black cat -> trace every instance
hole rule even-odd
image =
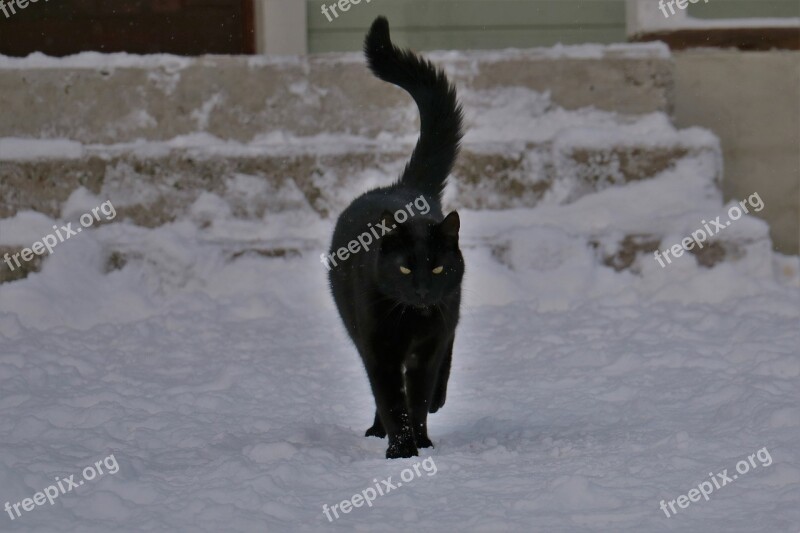
[[[379,78],[405,89],[417,103],[421,118],[421,133],[413,153],[400,178],[395,184],[367,192],[352,202],[338,218],[328,257],[323,256],[323,263],[331,262],[329,277],[334,299],[347,330],[363,360],[377,405],[374,423],[365,436],[389,437],[386,458],[418,456],[418,448],[433,446],[427,434],[427,414],[436,412],[445,402],[455,331],[458,323],[464,262],[458,244],[460,221],[456,211],[444,217],[441,208],[441,194],[458,152],[462,135],[462,111],[454,91],[443,72],[410,51],[397,48],[390,40],[388,20],[378,16],[366,36],[364,47],[369,68]]]

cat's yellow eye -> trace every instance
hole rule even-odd
[[[443,266],[439,266],[435,268],[431,271],[435,274],[439,274],[443,272]]]
[[[406,275],[411,273],[411,270],[404,266],[400,266],[400,270],[402,274]]]

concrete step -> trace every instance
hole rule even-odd
[[[371,139],[383,132],[393,135],[416,135],[416,113],[407,94],[374,78],[366,69],[361,54],[330,54],[318,56],[281,58],[212,56],[197,58],[87,53],[60,59],[36,55],[23,59],[0,57],[0,138],[67,139],[87,144],[110,144],[138,140],[162,141],[199,132],[246,143],[261,135],[279,132],[286,136],[306,137],[326,133],[349,134]],[[576,46],[491,52],[439,52],[427,56],[444,67],[467,100],[471,92],[485,92],[504,87],[517,87],[548,94],[553,104],[567,110],[592,106],[599,110],[632,115],[671,110],[672,61],[667,48],[658,43],[634,45]],[[470,106],[468,110],[479,116],[483,109]]]

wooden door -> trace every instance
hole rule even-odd
[[[4,0],[5,9],[0,11],[0,55],[24,56],[37,51],[53,56],[63,56],[84,51],[144,53],[169,53],[183,55],[222,54],[255,54],[254,0],[36,0]]]

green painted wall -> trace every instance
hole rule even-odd
[[[311,53],[360,50],[364,33],[375,16],[382,14],[387,16],[392,24],[393,36],[399,44],[420,50],[441,49],[494,49],[510,47],[523,48],[564,44],[625,42],[625,0],[370,0],[362,0],[348,9],[329,21],[321,11],[321,5],[333,5],[338,0],[306,0],[308,9],[309,49]],[[727,18],[800,17],[800,0],[700,0],[688,8],[690,15],[700,18]]]
[[[363,0],[329,22],[321,12],[321,4],[331,5],[335,0],[308,0],[309,52],[348,51],[360,50],[364,33],[375,16],[382,14],[387,16],[392,26],[393,37],[401,45],[412,45],[417,50],[444,49],[493,49],[511,47],[522,48],[562,44],[624,42],[626,38],[625,29],[625,0],[373,0],[369,3]]]

